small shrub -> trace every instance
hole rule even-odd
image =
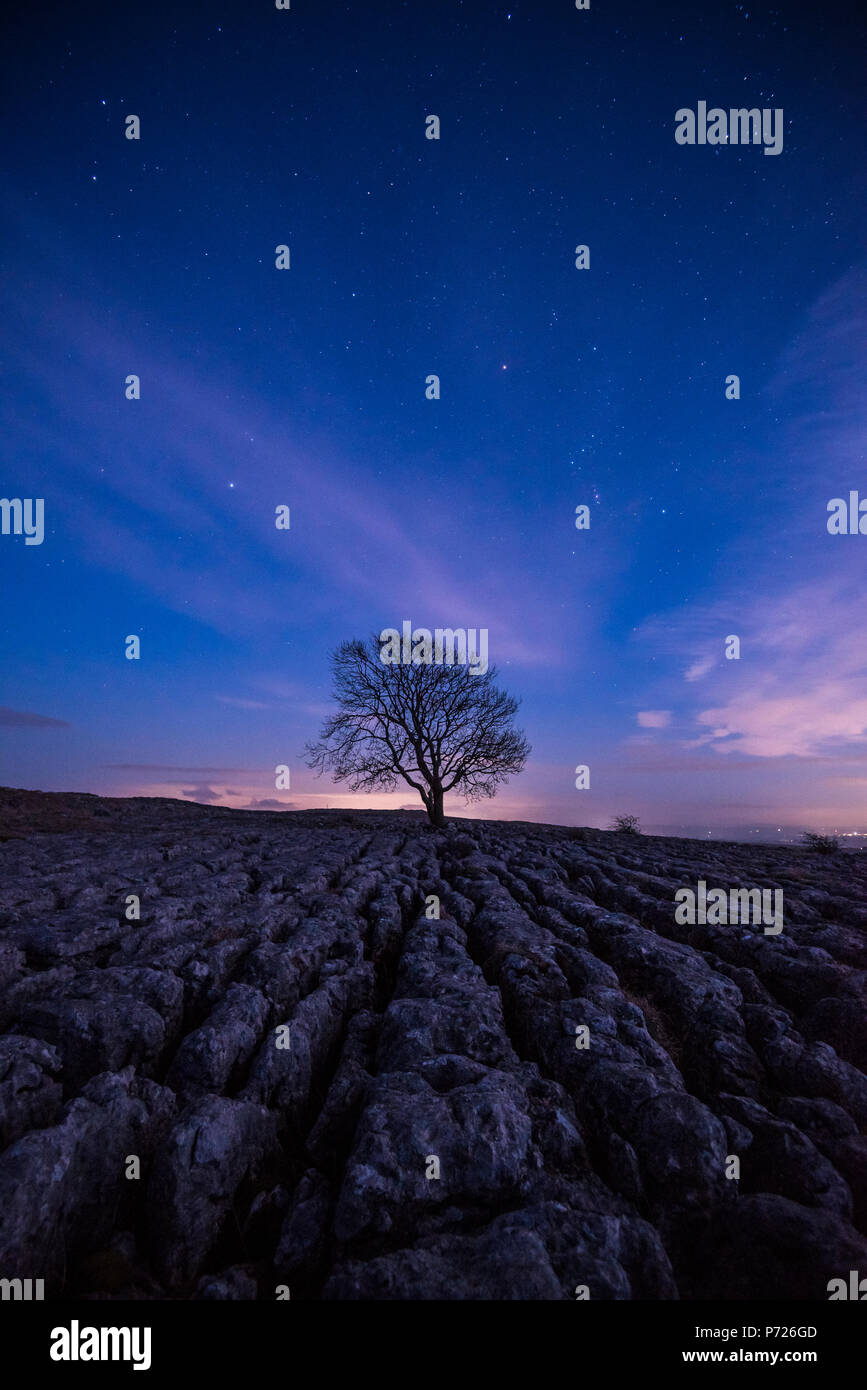
[[[802,837],[802,842],[805,847],[821,854],[832,854],[838,851],[840,847],[838,839],[834,836],[817,834],[813,832],[806,832]]]
[[[638,817],[634,815],[616,815],[612,820],[609,828],[614,831],[623,833],[640,834],[640,822]]]

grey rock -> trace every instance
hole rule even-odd
[[[153,1256],[160,1278],[170,1287],[184,1287],[199,1274],[233,1208],[233,1203],[241,1185],[254,1179],[276,1148],[275,1120],[266,1110],[248,1103],[210,1095],[184,1110],[156,1150],[146,1193],[148,1222]]]
[[[826,1298],[827,1280],[863,1266],[867,1220],[867,862],[857,854],[823,858],[780,846],[734,845],[467,819],[436,832],[408,813],[351,812],[245,813],[149,798],[63,797],[0,789],[0,818],[11,817],[17,839],[0,840],[0,1147],[0,1260],[4,1272],[47,1279],[52,1296],[107,1298],[271,1299],[279,1282],[299,1298],[572,1300],[583,1283],[593,1299]],[[673,894],[702,878],[711,885],[784,889],[785,931],[771,939],[755,924],[676,924]],[[125,921],[127,894],[141,897],[142,921]],[[26,833],[29,798],[38,798],[38,834]],[[729,1154],[741,1157],[740,1181],[724,1177]],[[53,803],[63,823],[47,833],[45,817]],[[430,893],[440,898],[439,920],[424,913]],[[132,1154],[141,1162],[141,1180],[125,1176]],[[289,1048],[275,1046],[280,1026],[288,1025]]]
[[[62,1066],[56,1049],[38,1040],[27,1037],[8,1034],[0,1037],[0,1150],[32,1130],[45,1128],[57,1120],[62,1105],[62,1086],[58,1078]]]

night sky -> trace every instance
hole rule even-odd
[[[306,770],[300,754],[331,708],[329,654],[339,641],[402,625],[486,628],[502,686],[523,700],[518,722],[534,748],[523,774],[478,808],[447,800],[449,813],[604,826],[619,811],[665,833],[779,835],[789,828],[867,832],[867,536],[828,534],[828,500],[867,489],[864,23],[850,4],[623,3],[595,0],[582,12],[569,0],[414,0],[163,5],[23,7],[6,31],[2,111],[2,496],[45,499],[44,543],[0,535],[0,783],[19,787],[181,797],[231,806],[415,806],[408,794],[354,796]],[[678,145],[674,113],[698,106],[783,108],[784,147]],[[275,791],[275,765],[291,767],[291,792]],[[590,791],[575,790],[575,765],[590,765]],[[141,377],[141,400],[124,398],[128,374]],[[141,660],[125,658],[127,635],[141,637]],[[291,507],[291,530],[275,529],[277,506]],[[425,399],[428,375],[441,377],[441,400]],[[127,115],[140,117],[141,140],[125,138]],[[575,246],[587,244],[591,268],[576,270]],[[590,506],[590,529],[574,528],[578,505]],[[291,269],[274,267],[280,244],[290,246]],[[740,376],[740,400],[725,397],[728,375]],[[425,138],[429,114],[440,117],[440,140]],[[725,659],[730,634],[740,636],[740,660]]]

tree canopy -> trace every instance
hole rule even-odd
[[[385,664],[380,658],[381,642],[375,634],[367,644],[358,639],[343,643],[332,655],[333,693],[339,709],[327,718],[317,742],[305,746],[308,765],[322,773],[329,770],[336,781],[347,782],[352,791],[394,790],[401,780],[419,792],[433,826],[444,826],[444,796],[452,790],[469,802],[496,795],[497,786],[522,770],[531,748],[512,722],[521,702],[495,686],[496,667],[474,674],[466,664],[428,663]]]

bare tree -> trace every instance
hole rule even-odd
[[[466,664],[384,664],[380,658],[380,640],[375,634],[366,646],[360,639],[343,643],[332,655],[334,694],[340,709],[327,719],[318,741],[304,748],[308,764],[322,773],[329,769],[336,781],[348,781],[351,791],[393,790],[401,779],[419,792],[433,826],[444,827],[444,794],[454,790],[468,802],[495,795],[498,784],[521,771],[531,749],[521,733],[511,726],[520,702],[495,686],[496,667],[474,675]]]

